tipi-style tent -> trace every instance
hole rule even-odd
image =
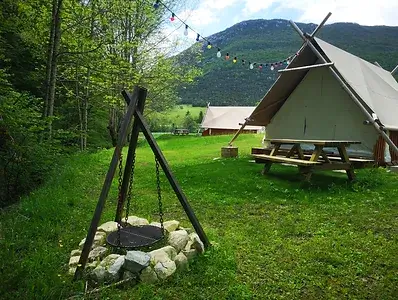
[[[205,130],[202,133],[203,136],[214,135],[232,134],[236,132],[241,126],[244,122],[247,117],[251,115],[256,107],[230,106],[212,106],[208,105],[207,109],[201,124],[201,128]],[[257,133],[261,131],[263,127],[261,126],[246,126],[242,133]]]
[[[299,53],[285,70],[280,71],[280,76],[247,120],[246,125],[266,126],[266,138],[342,140],[356,140],[361,141],[361,145],[352,145],[349,150],[350,154],[366,157],[373,157],[377,162],[382,164],[389,161],[398,162],[398,84],[392,75],[397,68],[391,72],[340,49],[314,36],[317,30],[311,35],[302,33],[292,21],[292,26],[297,30],[305,42]]]

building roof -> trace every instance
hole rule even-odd
[[[334,46],[316,37],[313,42],[314,46],[321,52],[327,61],[333,62],[336,69],[339,74],[361,101],[363,106],[368,110],[370,114],[375,113],[383,125],[388,128],[398,129],[398,84],[390,72],[383,69],[356,56]],[[303,71],[283,72],[251,115],[248,124],[266,126],[284,103],[293,91],[300,83],[309,70],[301,70]],[[298,56],[297,55],[287,68],[292,68],[311,65],[317,63],[318,59],[309,46],[305,46]]]
[[[246,118],[250,116],[256,107],[230,106],[208,106],[204,117],[202,121],[201,128],[226,129],[235,129],[237,130],[242,126],[238,123],[244,123]],[[259,130],[263,126],[246,126],[245,129],[254,130]]]

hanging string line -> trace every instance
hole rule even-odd
[[[176,19],[186,26],[185,27],[184,35],[188,36],[188,29],[196,34],[196,40],[198,43],[201,39],[207,42],[207,48],[210,49],[214,46],[217,50],[217,58],[221,58],[222,54],[220,53],[222,52],[221,48],[211,43],[211,41],[195,30],[183,20],[166,5],[160,0],[156,0],[153,6],[156,10],[160,5],[164,7],[167,11],[169,11],[171,15],[170,20],[172,22]],[[258,68],[261,69],[268,66],[273,70],[278,67],[282,66],[284,63],[288,65],[292,59],[300,53],[296,52],[295,54],[291,55],[280,61],[260,63],[251,61],[246,59],[241,59],[242,65],[245,65],[247,61],[249,65],[249,69],[254,69],[254,66],[258,65]],[[238,56],[233,56],[227,52],[224,59],[228,60],[233,57],[233,63],[238,63]],[[175,31],[179,28],[176,29]]]

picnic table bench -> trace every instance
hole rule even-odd
[[[366,167],[374,164],[374,160],[356,158],[354,159],[348,156],[346,148],[353,144],[358,144],[362,143],[358,141],[328,140],[304,140],[282,139],[267,139],[274,146],[269,155],[263,154],[255,154],[251,155],[255,158],[256,163],[260,163],[264,164],[263,174],[268,173],[273,163],[284,163],[298,166],[300,172],[306,181],[309,181],[313,172],[319,170],[345,170],[350,181],[355,179],[354,169]],[[309,155],[304,153],[301,144],[309,144],[314,146],[314,148]],[[332,148],[337,148],[339,155],[336,157],[331,155],[331,153],[324,150],[325,147]],[[282,156],[280,152],[282,145],[292,146],[288,151],[284,151]]]
[[[173,134],[176,135],[187,135],[189,134],[189,130],[187,129],[174,129]]]

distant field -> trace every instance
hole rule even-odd
[[[192,107],[192,105],[177,105],[171,110],[167,111],[163,113],[158,113],[158,118],[161,119],[162,123],[166,125],[170,125],[174,123],[176,127],[182,127],[184,118],[187,112],[189,111],[190,115],[196,120],[198,119],[200,111],[202,111],[204,115],[206,111],[206,107]]]

